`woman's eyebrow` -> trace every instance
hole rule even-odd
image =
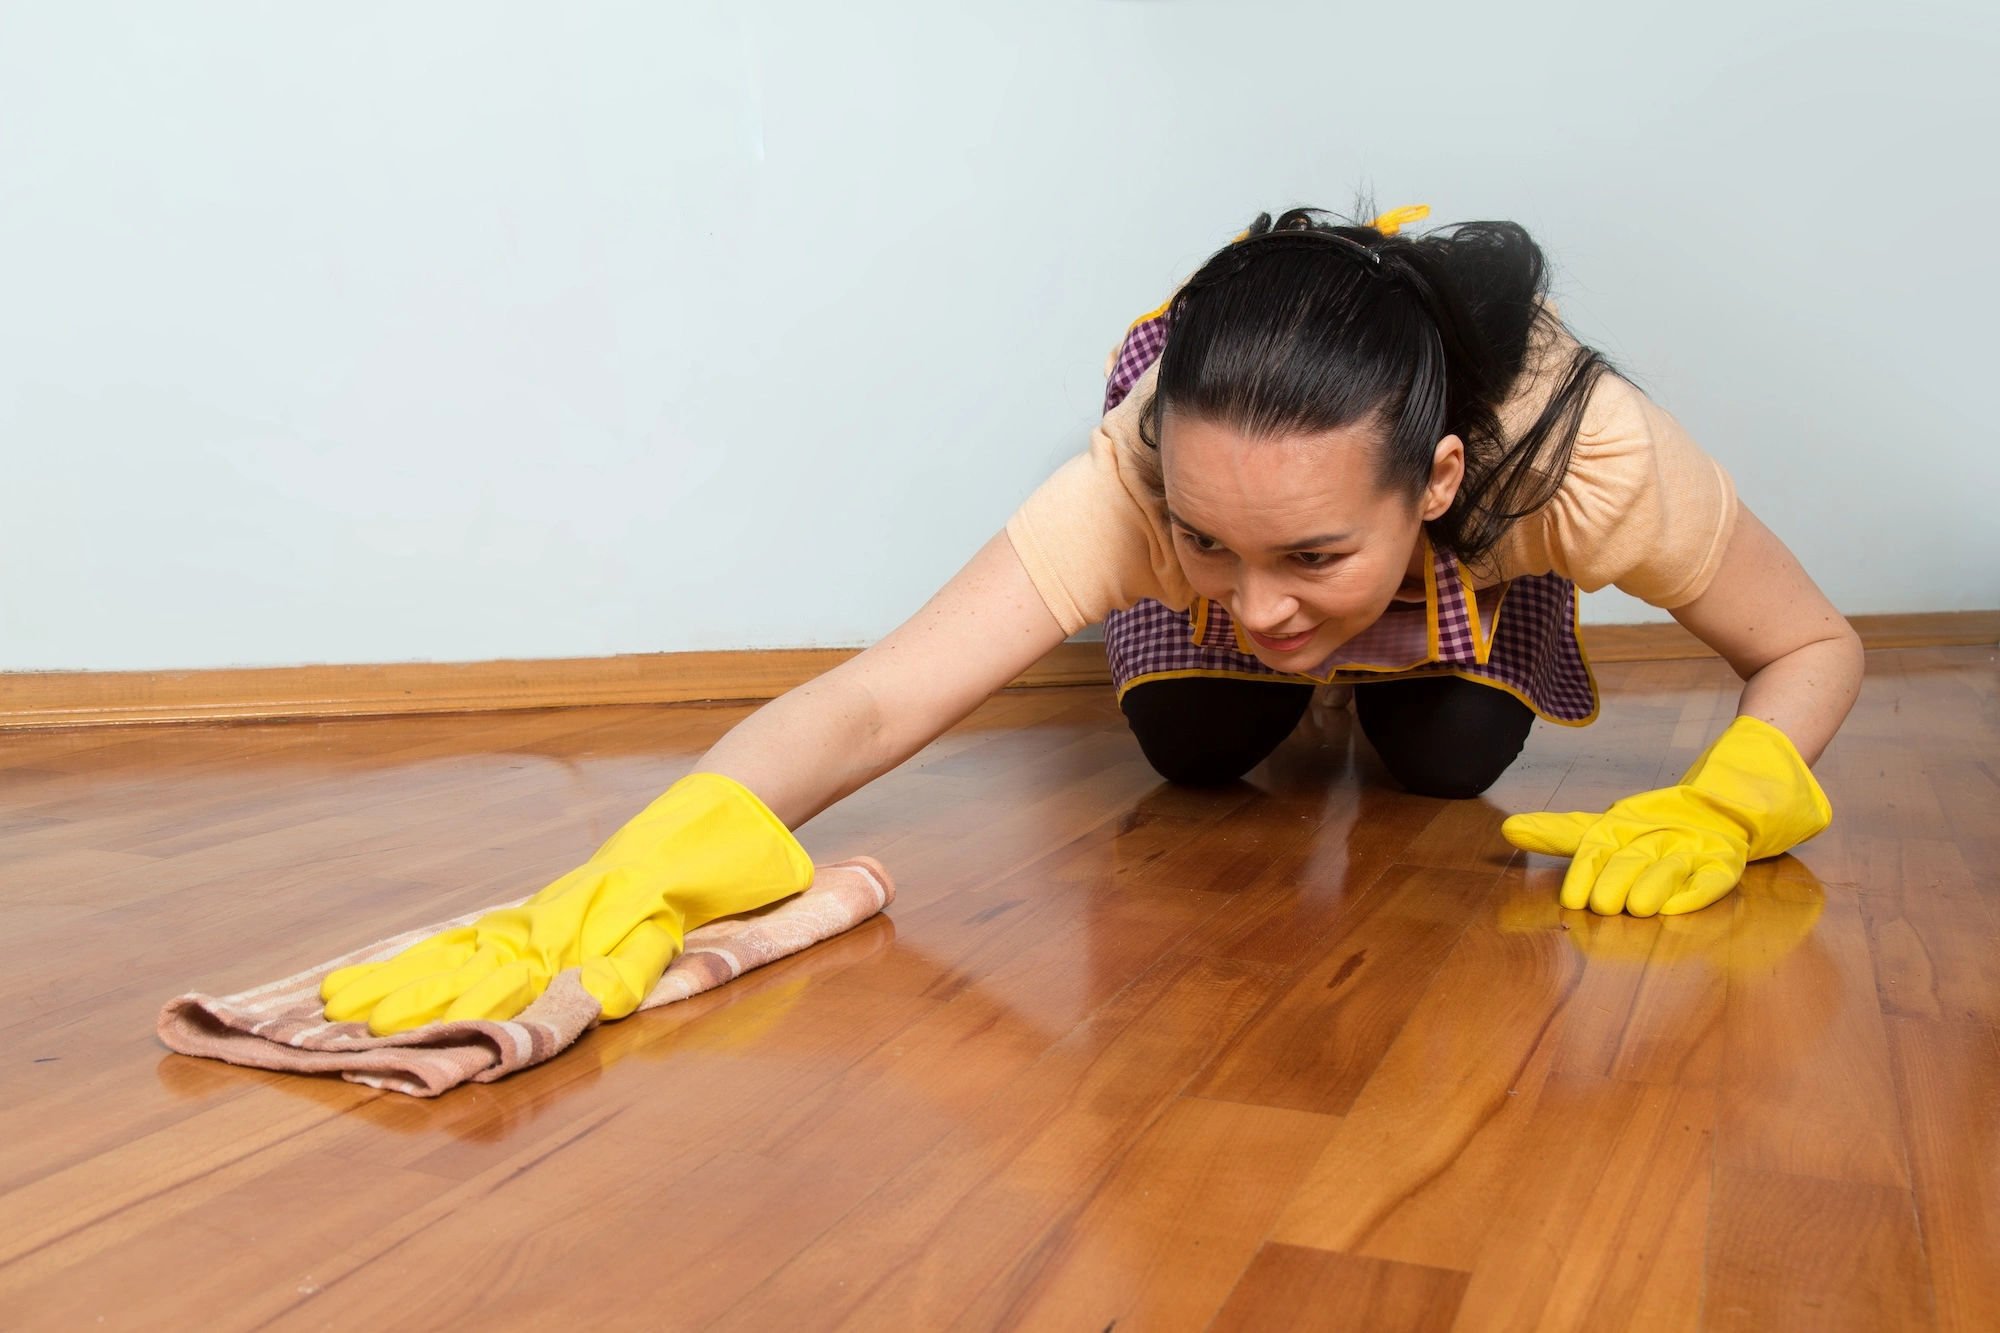
[[[1308,538],[1295,542],[1273,546],[1273,550],[1293,551],[1306,550],[1323,546],[1339,544],[1351,540],[1353,535],[1352,531],[1343,531]]]
[[[1352,540],[1353,532],[1349,530],[1311,537],[1294,542],[1274,544],[1267,549],[1276,552],[1291,552],[1338,544]],[[1196,536],[1211,541],[1216,540],[1209,534],[1189,523],[1169,508],[1166,512],[1169,522]]]

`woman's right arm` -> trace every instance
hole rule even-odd
[[[1057,645],[1066,636],[1034,586],[1005,532],[997,535],[914,616],[880,642],[840,666],[775,699],[737,725],[706,753],[696,769],[731,777],[758,795],[788,827],[794,827],[896,766],[951,727]]]

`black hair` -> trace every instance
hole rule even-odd
[[[1157,448],[1160,420],[1169,409],[1257,436],[1318,433],[1363,422],[1376,425],[1381,437],[1379,483],[1417,497],[1429,481],[1437,441],[1454,433],[1465,443],[1465,477],[1449,510],[1427,524],[1432,540],[1470,563],[1489,553],[1512,524],[1548,503],[1563,482],[1589,392],[1610,366],[1598,352],[1578,345],[1565,367],[1529,366],[1530,358],[1555,321],[1544,305],[1549,280],[1543,253],[1524,228],[1512,222],[1469,222],[1418,237],[1384,234],[1313,209],[1291,209],[1276,220],[1261,214],[1244,236],[1212,257],[1172,299],[1155,394],[1141,417],[1141,438]],[[1497,411],[1524,368],[1548,376],[1554,387],[1536,419],[1514,439],[1507,438]]]

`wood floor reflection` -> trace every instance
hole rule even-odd
[[[0,1327],[25,1328],[1163,1329],[2000,1329],[2000,669],[1990,648],[1873,652],[1863,702],[1820,768],[1837,823],[1797,855],[1754,866],[1740,893],[1695,916],[1641,922],[1558,909],[1559,862],[1513,854],[1496,830],[1513,810],[1587,808],[1670,780],[1729,719],[1735,682],[1713,661],[1606,667],[1605,719],[1582,731],[1538,725],[1523,758],[1484,801],[1444,803],[1394,791],[1341,714],[1318,714],[1245,784],[1203,793],[1158,784],[1101,688],[1013,692],[802,834],[822,860],[865,851],[890,865],[902,891],[888,917],[696,1000],[600,1029],[551,1065],[424,1103],[331,1080],[272,1076],[164,1054],[151,1033],[159,1003],[180,990],[234,991],[430,919],[528,891],[580,860],[744,711],[699,707],[0,735]]]

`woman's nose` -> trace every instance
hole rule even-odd
[[[1274,581],[1247,571],[1240,584],[1240,604],[1235,610],[1238,619],[1248,629],[1259,633],[1274,634],[1299,610],[1299,601],[1281,588]]]

